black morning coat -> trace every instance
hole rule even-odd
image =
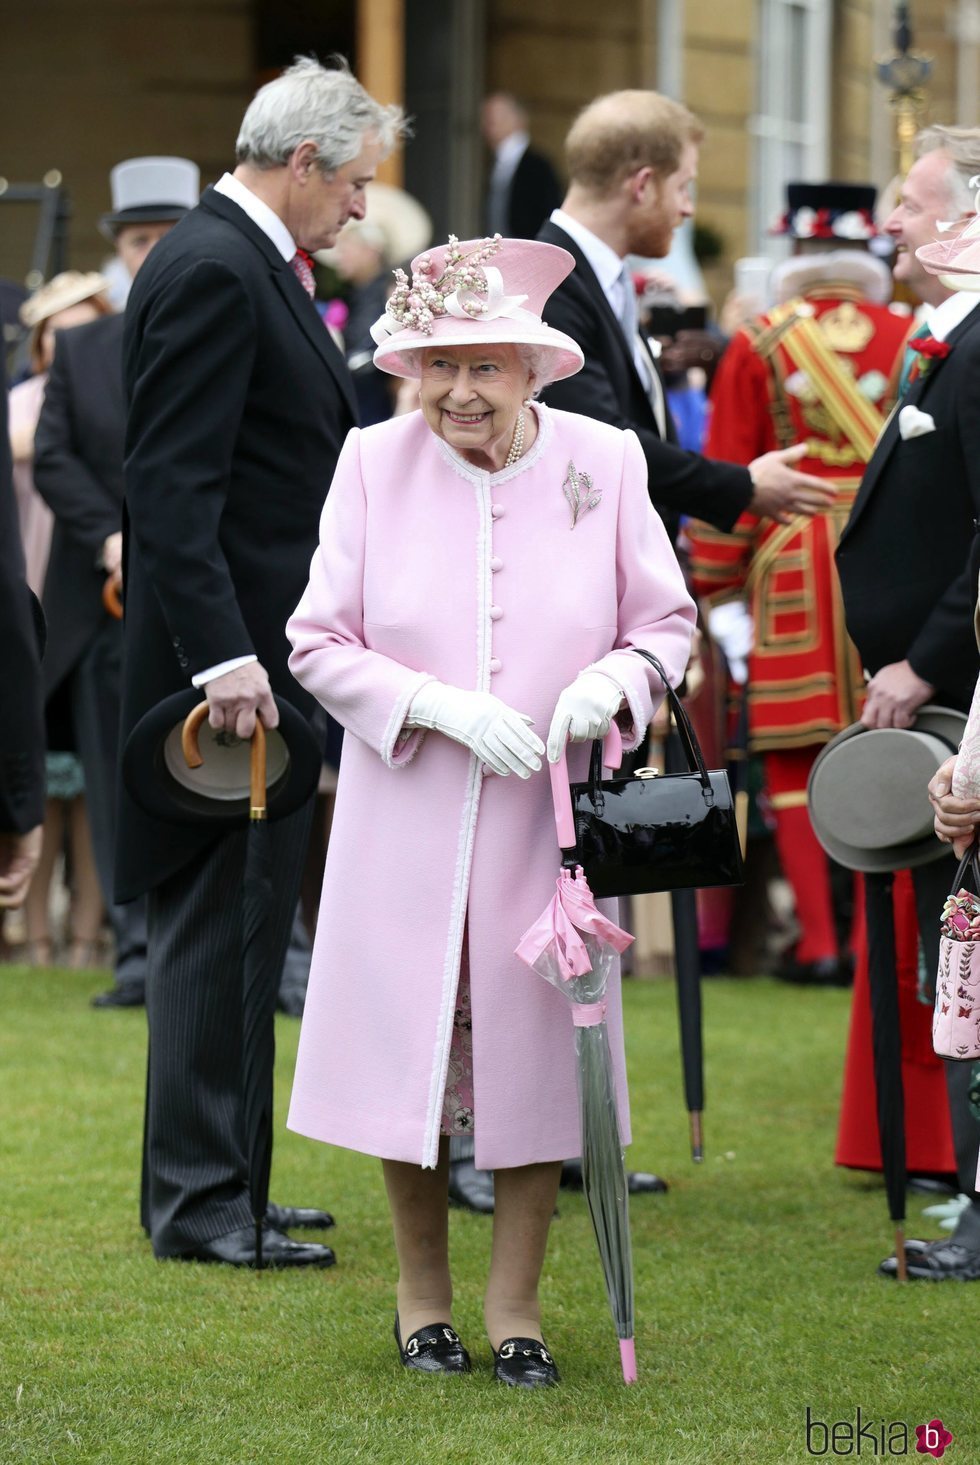
[[[321,512],[344,438],[357,419],[348,368],[304,289],[269,239],[234,202],[209,188],[200,202],[153,250],[135,280],[126,312],[123,375],[129,402],[125,466],[126,496],[125,553],[126,618],[122,724],[123,739],[145,712],[210,666],[254,652],[269,674],[273,690],[309,714],[314,704],[288,673],[285,626],[307,583]],[[117,899],[130,899],[174,874],[215,838],[207,830],[152,820],[122,791],[116,864]]]
[[[680,514],[702,519],[724,532],[731,529],[754,495],[747,467],[712,461],[676,447],[676,433],[667,410],[667,441],[661,440],[652,406],[617,319],[594,272],[578,245],[566,232],[549,220],[538,232],[538,239],[565,249],[575,257],[575,268],[546,302],[544,316],[548,325],[569,335],[582,348],[586,363],[579,374],[552,385],[542,395],[555,408],[575,412],[636,432],[647,461],[649,494],[675,539]],[[651,369],[657,369],[651,356]]]
[[[12,478],[12,464],[8,430],[6,381],[0,356],[0,834],[25,834],[43,822],[45,797],[44,736],[37,627],[32,609],[32,596],[24,577],[24,562]]]
[[[949,357],[931,360],[925,372],[913,383],[902,402],[932,416],[936,430],[902,439],[897,409],[885,426],[865,473],[836,553],[847,627],[866,669],[873,674],[883,666],[907,659],[916,673],[937,688],[933,702],[968,710],[980,667],[974,630],[977,578],[969,563],[980,509],[980,309],[976,308],[948,335]]]
[[[44,665],[44,687],[48,697],[73,669],[107,617],[101,598],[106,575],[98,565],[105,539],[122,528],[123,480],[123,447],[126,415],[122,376],[123,317],[114,314],[60,333],[35,437],[34,481],[37,489],[56,516],[43,598],[48,627],[48,645]]]

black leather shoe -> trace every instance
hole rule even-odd
[[[907,1180],[907,1190],[911,1193],[933,1196],[950,1197],[958,1195],[958,1185],[944,1179],[937,1175],[910,1175]]]
[[[492,1172],[477,1170],[472,1159],[451,1161],[449,1168],[449,1204],[483,1214],[492,1214],[494,1210],[494,1192]]]
[[[515,1337],[504,1341],[499,1350],[494,1350],[494,1374],[498,1380],[510,1386],[528,1388],[548,1387],[560,1382],[560,1374],[552,1357],[543,1343],[535,1339]]]
[[[853,981],[853,959],[849,957],[842,958],[832,957],[823,958],[813,962],[802,963],[791,957],[784,960],[774,973],[777,979],[791,984],[821,987],[849,987]]]
[[[266,1226],[263,1231],[263,1266],[271,1268],[290,1268],[303,1267],[324,1268],[333,1265],[336,1259],[332,1249],[321,1244],[296,1242],[272,1227]],[[221,1263],[232,1266],[254,1268],[256,1264],[255,1230],[252,1224],[232,1231],[178,1255],[178,1260]]]
[[[629,1194],[639,1194],[666,1193],[669,1188],[668,1183],[662,1178],[650,1172],[641,1172],[627,1171],[627,1186]],[[566,1160],[563,1164],[560,1182],[561,1188],[580,1191],[583,1187],[583,1177],[581,1160]]]
[[[319,1230],[328,1229],[336,1225],[333,1216],[328,1212],[315,1208],[282,1206],[269,1202],[266,1211],[266,1219],[269,1226],[278,1231],[283,1232],[294,1229],[310,1229]]]
[[[91,1005],[95,1008],[128,1008],[141,1007],[145,1005],[145,986],[141,983],[123,983],[91,998]]]
[[[471,1372],[470,1357],[454,1330],[447,1323],[438,1323],[421,1328],[411,1335],[403,1347],[401,1339],[398,1315],[396,1311],[394,1325],[394,1335],[403,1366],[420,1372],[450,1374]]]
[[[909,1279],[934,1281],[953,1280],[965,1281],[980,1280],[980,1252],[971,1250],[951,1240],[943,1238],[930,1242],[924,1242],[910,1239],[906,1244],[906,1265]],[[893,1279],[897,1277],[897,1258],[893,1255],[884,1260],[877,1269],[879,1275]]]

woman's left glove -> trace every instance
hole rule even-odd
[[[557,763],[561,757],[567,741],[580,742],[604,737],[609,729],[612,718],[625,702],[622,689],[602,672],[587,671],[580,674],[572,684],[561,692],[551,721],[547,743],[547,757],[550,762]]]

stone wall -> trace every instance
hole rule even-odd
[[[35,0],[5,8],[3,27],[4,81],[0,93],[0,172],[12,183],[39,182],[50,169],[60,170],[71,195],[70,264],[83,269],[98,267],[108,248],[97,231],[97,218],[109,208],[108,170],[120,159],[146,154],[172,154],[190,157],[200,165],[204,182],[214,181],[231,161],[238,124],[253,87],[253,6],[247,0]],[[9,215],[0,214],[0,274],[22,279],[29,259],[34,221],[28,208],[10,206]]]

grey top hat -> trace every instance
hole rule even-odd
[[[845,867],[867,873],[880,873],[918,866],[944,857],[949,849],[936,839],[926,785],[944,761],[956,752],[968,719],[962,712],[929,704],[919,709],[912,729],[867,729],[860,723],[853,724],[828,743],[814,762],[808,784],[808,805],[812,827],[825,852]]]
[[[110,174],[112,210],[100,219],[99,226],[102,233],[111,240],[121,226],[148,222],[176,222],[198,203],[200,191],[200,172],[198,166],[188,159],[168,156],[147,156],[125,160],[114,167]]]

